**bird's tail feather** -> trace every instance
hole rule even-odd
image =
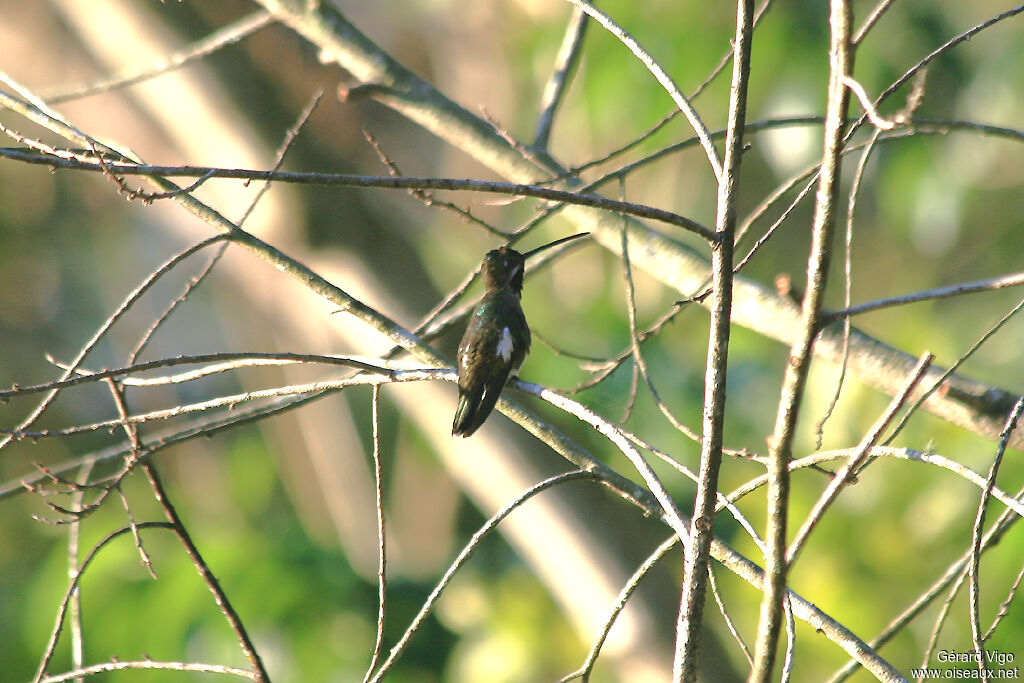
[[[472,435],[483,423],[492,411],[501,393],[503,382],[493,386],[487,386],[475,392],[464,391],[460,389],[459,399],[453,423],[452,434],[456,436],[467,437]]]

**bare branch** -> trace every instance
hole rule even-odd
[[[733,252],[750,68],[751,45],[753,37],[753,0],[738,0],[737,7],[732,80],[723,172],[719,176],[716,222],[716,242],[712,251],[711,332],[709,336],[706,366],[701,456],[696,496],[684,562],[684,573],[676,635],[676,648],[673,669],[675,680],[691,683],[697,679],[698,651],[709,566],[710,550],[718,491],[718,478],[722,457],[726,404],[726,387],[733,293]]]
[[[827,488],[821,494],[791,543],[786,554],[786,563],[792,564],[802,549],[809,535],[839,494],[852,480],[852,476],[861,469],[867,460],[869,451],[877,444],[883,433],[895,418],[896,414],[906,403],[924,376],[934,357],[931,353],[925,353],[908,378],[903,391],[894,397],[887,408],[858,445],[853,455],[833,477]]]
[[[105,92],[115,89],[128,86],[154,78],[206,57],[228,45],[236,43],[253,33],[273,22],[273,16],[265,11],[258,11],[244,17],[212,33],[205,38],[154,63],[143,68],[133,68],[94,82],[72,87],[58,88],[48,93],[44,92],[41,98],[52,104],[55,104]]]
[[[214,178],[291,182],[301,184],[391,189],[416,189],[461,190],[515,196],[531,197],[568,204],[597,208],[614,213],[624,214],[668,223],[694,233],[708,240],[714,239],[713,232],[696,221],[672,212],[645,205],[618,201],[596,195],[556,189],[543,186],[503,182],[447,178],[371,176],[330,173],[298,173],[281,171],[184,166],[158,166],[127,162],[114,162],[104,158],[103,163],[34,153],[8,149],[0,151],[0,156],[30,163],[68,169],[105,172],[116,177],[123,175],[138,175],[156,179],[179,177],[198,177],[203,181]],[[175,198],[189,193],[176,186],[161,193],[137,195],[144,199]],[[0,104],[14,108],[12,98],[0,91]]]
[[[475,552],[483,540],[496,528],[499,523],[513,511],[535,495],[545,490],[566,482],[578,479],[595,479],[595,473],[582,471],[570,471],[547,479],[530,488],[489,519],[472,537],[449,567],[403,635],[392,649],[373,677],[368,680],[373,683],[381,681],[407,647],[409,641],[432,610],[437,601],[455,574]]]
[[[378,551],[378,613],[376,639],[370,661],[363,679],[364,683],[370,679],[376,666],[382,650],[384,633],[387,587],[386,571],[387,563],[384,504],[383,499],[383,479],[380,448],[379,386],[375,385],[372,390],[371,413],[374,472],[377,521]]]
[[[114,671],[137,670],[160,670],[231,675],[252,680],[259,680],[254,672],[244,669],[229,666],[197,663],[156,661],[149,659],[137,661],[113,661],[77,668],[58,675],[45,676],[37,683],[61,683],[74,679]]]
[[[950,298],[963,295],[996,290],[1024,285],[1024,271],[970,282],[936,288],[899,296],[890,297],[847,307],[838,311],[831,311],[826,314],[829,320],[845,318],[885,308],[937,299]]]
[[[974,649],[978,659],[977,664],[983,680],[989,678],[986,668],[988,661],[985,655],[984,641],[980,623],[980,562],[981,546],[985,520],[988,504],[1010,436],[1017,426],[1018,421],[1024,409],[1024,395],[1017,402],[1007,422],[992,463],[979,502],[976,518],[973,526],[970,559],[968,566],[970,605],[970,622]]]
[[[797,338],[791,349],[785,372],[775,425],[770,441],[769,483],[766,540],[768,551],[754,667],[750,677],[750,683],[766,683],[771,677],[782,614],[788,565],[786,554],[789,484],[789,470],[798,409],[803,395],[819,325],[830,261],[838,198],[843,130],[848,108],[848,93],[842,79],[851,72],[853,57],[850,41],[852,14],[848,0],[831,0],[831,21],[830,69],[824,137],[824,146],[812,230],[812,242],[807,271],[808,277]]]
[[[554,67],[541,99],[541,109],[534,138],[533,147],[539,150],[547,150],[556,111],[562,100],[572,76],[578,64],[588,23],[588,17],[581,9],[575,8],[567,25],[563,42],[559,50]]]
[[[654,58],[628,33],[622,28],[608,15],[595,7],[586,0],[566,0],[593,18],[628,48],[637,58],[655,77],[689,121],[701,143],[708,157],[709,163],[716,178],[721,183],[723,179],[724,170],[720,156],[711,139],[710,134],[699,115],[671,78]]]
[[[172,530],[178,538],[196,569],[212,595],[216,604],[235,634],[243,653],[253,668],[253,680],[259,683],[269,683],[270,679],[244,625],[218,581],[209,568],[192,539],[174,506],[168,498],[165,487],[152,464],[144,463],[142,467],[152,487],[157,500],[163,510]]]

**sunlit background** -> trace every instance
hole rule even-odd
[[[361,681],[373,649],[377,617],[377,560],[369,389],[358,387],[289,414],[160,452],[157,463],[194,539],[251,633],[274,681]],[[852,253],[854,303],[1017,271],[1022,264],[1024,24],[1014,17],[984,32],[931,65],[919,118],[973,121],[1017,130],[1016,139],[972,132],[925,135],[880,144],[867,169],[859,199]],[[317,91],[324,94],[285,157],[285,170],[387,175],[362,130],[367,128],[404,175],[496,179],[489,170],[369,98],[340,103],[335,92],[350,79],[286,27],[271,25],[201,61],[136,85],[53,105],[85,132],[126,145],[148,162],[265,169]],[[580,666],[626,578],[671,532],[595,484],[576,482],[539,496],[509,518],[505,537],[492,535],[455,579],[388,681],[552,681]],[[127,202],[108,178],[4,160],[0,170],[0,385],[42,383],[60,374],[49,360],[69,361],[137,283],[179,250],[212,231],[172,202]],[[395,643],[456,554],[487,517],[532,483],[571,466],[499,415],[468,442],[449,438],[455,386],[440,382],[383,387],[380,419],[389,543],[386,649]],[[260,201],[245,227],[410,330],[499,243],[483,229],[400,191],[276,184]],[[979,490],[947,472],[905,461],[881,461],[848,490],[819,527],[790,577],[795,590],[865,639],[871,639],[968,548]],[[375,42],[458,103],[528,144],[532,140],[538,105],[572,8],[559,0],[345,2],[334,3]],[[260,8],[242,0],[155,2],[148,0],[0,0],[0,70],[42,97],[155,61]],[[142,536],[159,580],[153,581],[128,535],[102,550],[81,583],[85,663],[145,658],[246,665],[225,621],[172,534],[153,530]],[[142,359],[230,350],[374,354],[390,344],[247,252],[234,248],[154,338]],[[527,281],[523,301],[535,338],[522,378],[566,390],[591,376],[569,353],[604,359],[628,349],[630,337],[621,260],[588,244]],[[36,494],[0,498],[0,681],[31,681],[67,586],[68,528],[35,520],[61,518]],[[568,167],[596,159],[642,134],[673,109],[667,94],[612,36],[591,25],[580,65],[552,133],[551,153]],[[803,0],[773,5],[755,34],[748,121],[822,113],[828,32],[827,4]],[[651,51],[687,94],[695,91],[730,47],[735,10],[727,4],[603,0],[599,4]],[[857,53],[856,77],[875,94],[947,39],[1007,8],[1001,2],[910,1],[893,4]],[[1012,289],[873,312],[854,321],[864,331],[915,356],[929,349],[943,366],[952,363],[1021,299]],[[652,572],[620,621],[592,681],[668,680],[682,557],[677,548]],[[726,445],[764,455],[788,349],[750,330],[733,329]],[[691,305],[643,348],[661,397],[677,418],[699,432],[707,336],[707,311]],[[716,186],[697,145],[631,174],[624,197],[714,224]],[[820,155],[820,126],[800,124],[753,135],[743,161],[740,218]],[[90,369],[117,366],[203,263],[195,258],[150,292],[83,364]],[[2,484],[124,441],[122,432],[15,443],[0,456]],[[249,370],[176,388],[130,393],[139,411],[318,377],[303,371]],[[936,452],[985,474],[996,444],[920,413],[895,444]],[[1024,390],[1024,321],[1017,318],[967,360],[961,373],[1011,391]],[[802,286],[812,205],[804,202],[743,273],[766,284],[786,273]],[[856,445],[889,400],[850,377],[824,430],[823,449]],[[982,623],[990,623],[1021,569],[1024,541],[1015,527],[982,563]],[[625,426],[695,469],[700,448],[673,428],[642,388]],[[725,681],[743,678],[748,664],[709,597],[702,677]],[[95,422],[116,415],[105,386],[66,391],[38,427]],[[840,648],[799,623],[794,681],[823,681],[847,660]],[[537,203],[470,194],[439,193],[506,232],[536,215]],[[815,451],[815,429],[835,391],[837,368],[819,362],[811,377],[796,454]],[[749,645],[756,629],[759,593],[718,566],[714,573],[734,624]],[[625,418],[633,368],[629,363],[577,398],[614,422]],[[919,664],[942,599],[881,651],[901,672]],[[639,481],[628,462],[606,440],[549,407],[523,399],[615,469]],[[239,221],[260,185],[211,180],[196,196]],[[681,295],[637,270],[637,316],[642,327],[664,315]],[[81,554],[128,520],[114,495],[81,525]],[[939,649],[971,650],[965,591],[960,591],[938,640]],[[987,646],[1024,657],[1024,611],[1015,601]],[[711,130],[725,125],[729,69],[694,101]],[[163,519],[144,478],[133,474],[122,487],[135,521]],[[605,170],[693,135],[681,116]],[[801,519],[827,481],[819,471],[794,475],[793,518]],[[757,463],[732,457],[723,465],[721,489],[731,490],[764,471]],[[760,564],[761,554],[735,521],[721,518],[721,537]],[[524,250],[577,230],[557,216],[521,242]],[[654,466],[686,511],[694,488],[663,463]],[[1021,487],[1021,453],[1009,451],[998,481],[1011,494]],[[195,674],[138,671],[104,675],[106,680],[199,680]],[[24,399],[0,406],[2,427],[15,426],[31,407]],[[764,526],[764,494],[754,493],[741,506],[759,532]],[[56,140],[8,111],[0,122],[28,137]],[[841,307],[843,262],[837,258],[827,307]],[[72,656],[65,632],[49,671],[69,668]],[[452,357],[461,329],[437,339],[434,347]],[[753,228],[759,236],[782,211],[778,206]],[[858,20],[874,4],[856,2]]]

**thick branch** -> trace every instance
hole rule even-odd
[[[332,59],[361,82],[383,85],[371,95],[514,182],[533,182],[542,174],[537,159],[526,159],[485,122],[448,99],[392,59],[332,8],[323,4],[318,11],[306,12],[304,3],[282,0],[260,0],[277,18],[318,47],[323,55]],[[636,221],[628,221],[628,245],[633,265],[687,297],[703,288],[710,277],[709,260],[691,248],[650,229]],[[932,396],[923,407],[936,415],[995,442],[1018,395],[956,375],[946,380],[945,391]],[[792,300],[757,282],[740,277],[734,279],[732,321],[789,345],[795,343],[801,311]],[[891,347],[853,328],[850,339],[849,370],[865,383],[893,396],[916,363],[917,357]],[[582,230],[592,231],[595,240],[614,253],[621,252],[622,218],[586,207],[569,207],[564,212]],[[823,329],[813,351],[830,362],[839,362],[843,355],[843,334],[840,326]],[[1011,447],[1024,449],[1024,435],[1019,431],[1012,436]],[[556,174],[562,170],[553,160],[545,158],[545,165]],[[942,369],[934,367],[925,380],[937,378]]]

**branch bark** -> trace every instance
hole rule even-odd
[[[824,148],[818,183],[812,229],[811,253],[808,260],[807,283],[796,340],[791,349],[783,383],[774,431],[769,443],[767,528],[765,534],[766,564],[754,666],[749,681],[763,683],[770,679],[782,620],[788,565],[786,553],[789,483],[789,466],[798,413],[811,363],[813,348],[819,327],[827,275],[829,269],[839,193],[840,167],[849,92],[843,81],[852,70],[853,52],[850,40],[852,15],[848,0],[831,0],[831,20],[830,71],[824,137]]]
[[[468,154],[512,182],[532,182],[546,174],[556,175],[563,170],[554,160],[544,156],[527,159],[487,123],[449,99],[385,53],[331,6],[323,5],[312,11],[296,0],[259,0],[277,19],[316,46],[324,58],[334,61],[360,82],[374,84],[371,96]],[[698,251],[630,219],[627,224],[631,263],[687,298],[703,288],[711,275],[708,259]],[[929,412],[995,442],[1018,395],[956,374],[946,380],[943,392],[937,392],[923,406]],[[758,282],[738,276],[734,279],[732,321],[791,346],[797,339],[801,307]],[[865,383],[889,395],[895,395],[918,359],[853,328],[850,337],[849,370]],[[602,211],[571,206],[563,212],[582,230],[590,231],[603,247],[618,255],[621,251],[622,218]],[[815,355],[838,364],[844,355],[841,324],[823,328],[814,347]],[[1024,435],[1018,430],[1010,440],[1013,448],[1024,448]],[[925,384],[940,377],[943,369],[935,366],[924,379]],[[574,187],[568,180],[561,187]]]
[[[717,240],[712,250],[713,290],[711,305],[711,322],[705,380],[702,445],[696,497],[684,562],[684,574],[676,640],[674,679],[690,682],[696,681],[700,632],[709,570],[709,554],[717,502],[719,469],[721,464],[726,397],[726,383],[730,334],[733,280],[733,251],[736,217],[736,199],[741,165],[752,35],[753,0],[738,0],[728,128],[725,145],[724,170],[719,183],[717,203],[716,232]]]

